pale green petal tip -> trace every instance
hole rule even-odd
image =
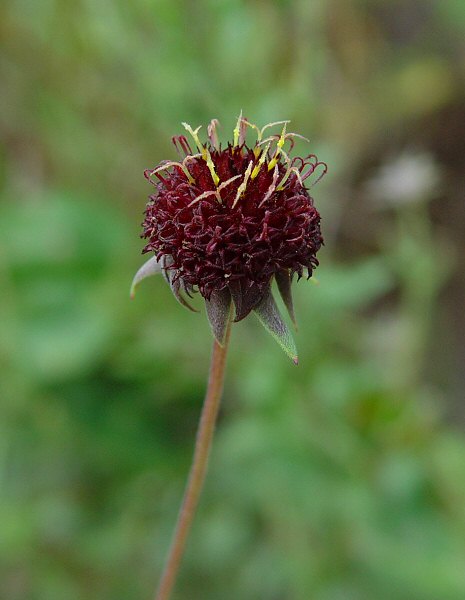
[[[152,256],[149,260],[144,263],[139,269],[133,279],[130,290],[130,298],[134,299],[137,287],[142,280],[148,277],[161,273],[162,269],[161,265],[158,261],[156,256]]]

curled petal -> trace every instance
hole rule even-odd
[[[186,286],[184,286],[181,277],[177,274],[175,270],[170,268],[173,263],[173,260],[171,256],[165,256],[161,258],[162,264],[163,274],[170,287],[172,292],[178,302],[183,306],[193,312],[200,312],[192,307],[184,297],[181,292],[181,288],[186,290]]]
[[[181,288],[184,289],[189,295],[189,290],[184,286],[180,277],[176,277],[176,273],[169,268],[173,262],[171,257],[165,256],[159,260],[156,256],[152,256],[137,272],[132,282],[130,293],[130,297],[134,298],[137,286],[145,278],[161,273],[170,286],[172,292],[178,302],[193,312],[198,312],[185,299],[181,293]]]
[[[172,277],[170,283],[171,290],[173,294],[179,303],[186,308],[193,312],[199,312],[198,310],[192,307],[189,303],[184,297],[181,292],[181,282],[179,278]]]

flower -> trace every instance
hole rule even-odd
[[[294,274],[299,279],[306,273],[309,278],[318,264],[316,255],[323,242],[320,227],[320,217],[304,183],[320,166],[322,171],[315,184],[327,170],[314,154],[291,159],[284,146],[289,142],[291,152],[298,134],[287,132],[288,121],[271,123],[260,129],[241,115],[234,130],[233,142],[223,148],[219,143],[217,133],[218,120],[212,120],[208,127],[209,141],[205,144],[200,141],[198,130],[183,122],[192,142],[183,135],[172,138],[181,161],[164,161],[155,168],[145,171],[145,176],[156,189],[146,206],[142,237],[148,241],[142,251],[156,254],[138,271],[133,283],[133,291],[140,280],[156,272],[163,272],[178,300],[191,309],[185,297],[197,291],[203,296],[214,334],[221,344],[232,301],[235,309],[235,321],[240,321],[254,310],[265,325],[292,356],[296,359],[292,338],[279,313],[271,293],[271,284],[274,278],[292,319],[294,315],[290,287]],[[246,135],[248,127],[256,133],[256,140],[253,146],[246,145]],[[281,126],[281,132],[264,137],[265,131]]]

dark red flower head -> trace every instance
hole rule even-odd
[[[203,145],[198,136],[200,127],[195,130],[184,124],[192,139],[181,136],[172,139],[181,157],[179,162],[165,161],[154,169],[145,171],[145,176],[156,188],[146,208],[142,236],[148,240],[143,252],[154,252],[179,297],[182,290],[189,294],[197,289],[208,302],[214,296],[230,297],[234,301],[236,322],[242,319],[252,310],[257,308],[269,291],[274,276],[282,292],[287,289],[294,273],[300,278],[305,272],[309,278],[318,263],[316,255],[323,242],[320,227],[320,217],[305,186],[305,180],[321,167],[321,177],[327,167],[314,156],[290,158],[289,153],[298,134],[286,132],[288,122],[271,123],[260,129],[240,116],[234,132],[234,140],[224,148],[219,144],[216,131],[217,121],[213,119],[208,128],[208,142]],[[253,146],[246,145],[247,127],[255,131],[257,140]],[[265,132],[277,126],[281,128],[280,134],[265,136]]]

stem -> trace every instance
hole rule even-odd
[[[182,504],[179,513],[175,531],[155,600],[168,600],[174,586],[188,536],[202,489],[206,474],[210,450],[223,388],[226,358],[230,334],[231,321],[229,319],[224,345],[222,347],[215,339],[213,345],[208,385],[196,438],[194,455]]]

